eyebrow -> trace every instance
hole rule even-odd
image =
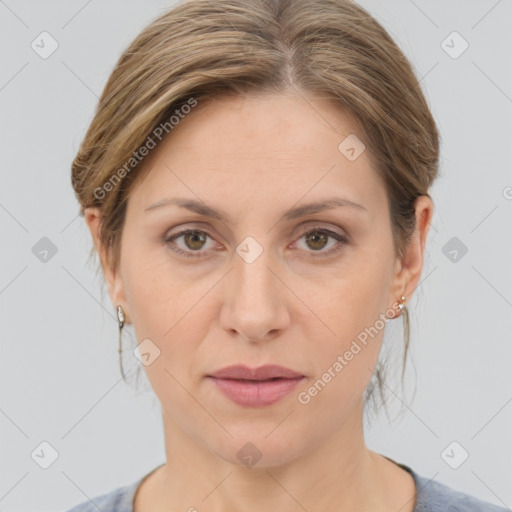
[[[158,208],[176,205],[201,215],[219,220],[226,223],[232,223],[232,219],[230,215],[224,211],[215,208],[195,199],[183,198],[170,198],[163,199],[147,207],[145,211],[152,211]],[[367,212],[367,208],[346,198],[334,197],[319,201],[309,203],[289,209],[281,218],[281,220],[292,220],[299,217],[338,207],[348,207]]]

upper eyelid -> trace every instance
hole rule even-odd
[[[320,221],[310,220],[292,230],[294,232],[298,230],[302,236],[310,231],[319,230],[331,231],[336,234],[344,237],[348,239],[349,235],[345,232],[347,231],[339,226],[333,228],[320,225],[324,222]],[[187,232],[194,231],[204,232],[213,239],[216,239],[211,233],[208,228],[201,224],[197,225],[191,224],[182,228],[178,227],[176,232],[171,234],[169,229],[164,236],[167,239],[182,235]],[[336,233],[335,229],[341,229],[342,233]]]

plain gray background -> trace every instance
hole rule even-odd
[[[86,260],[92,243],[70,185],[70,164],[92,118],[98,97],[120,53],[149,21],[173,4],[163,0],[66,0],[45,2],[0,0],[0,84],[2,156],[0,198],[1,255],[0,278],[0,511],[57,511],[134,481],[165,461],[159,403],[151,392],[139,393],[119,380],[116,313],[107,295],[101,298],[101,283]],[[401,421],[388,422],[384,413],[366,430],[368,447],[414,468],[418,473],[502,506],[512,507],[512,380],[510,368],[512,357],[512,158],[512,4],[510,0],[453,1],[360,1],[388,30],[414,65],[441,133],[441,174],[432,191],[436,209],[428,242],[422,282],[408,305],[411,317],[411,350],[414,364],[409,363],[407,394],[401,395],[397,380],[389,393],[396,411],[417,386],[415,400],[406,407]],[[30,45],[45,30],[59,43],[56,51],[44,60]],[[401,323],[390,323],[385,339],[400,357],[402,341]],[[45,236],[55,245],[56,253],[43,262],[37,256],[38,242]],[[59,456],[46,470],[36,463],[38,453],[51,453],[43,442],[49,443]],[[457,441],[451,460],[460,459],[463,448],[470,456],[455,470],[447,464],[445,448]],[[470,46],[454,59],[464,43],[455,30]]]

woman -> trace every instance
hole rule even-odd
[[[383,387],[386,369],[378,360],[386,324],[403,315],[406,329],[405,358],[408,344],[407,303],[419,282],[433,205],[428,192],[438,172],[439,134],[411,66],[385,30],[362,8],[345,0],[187,0],[152,22],[121,56],[103,92],[98,109],[72,166],[73,185],[100,260],[109,294],[118,315],[120,335],[125,324],[133,325],[138,342],[138,357],[162,406],[167,461],[136,482],[76,506],[72,511],[160,512],[173,510],[235,511],[379,511],[504,510],[419,475],[412,469],[366,448],[363,432],[363,412]]]

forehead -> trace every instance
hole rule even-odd
[[[354,159],[346,158],[346,140],[359,151],[364,147],[364,136],[353,116],[330,100],[322,98],[304,97],[295,94],[269,95],[246,97],[236,96],[219,98],[204,104],[199,103],[188,115],[183,117],[160,146],[151,164],[130,200],[143,210],[151,203],[168,196],[186,194],[197,199],[216,198],[224,202],[252,198],[276,202],[295,203],[303,196],[308,200],[320,199],[326,195],[339,194],[366,205],[384,206],[387,201],[382,183],[374,168],[370,153],[366,148]]]

